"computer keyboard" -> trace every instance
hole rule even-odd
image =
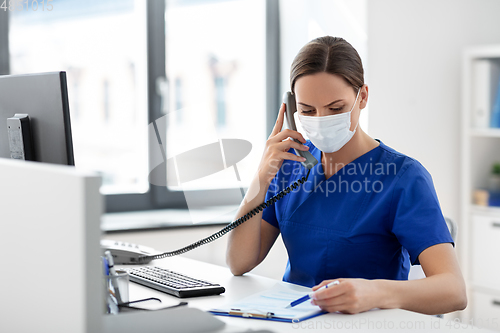
[[[130,281],[167,293],[180,298],[202,296],[217,295],[225,292],[225,288],[218,284],[214,284],[206,281],[197,279],[166,269],[154,266],[146,266],[142,267],[125,269],[129,274]]]

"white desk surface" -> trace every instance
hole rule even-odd
[[[215,316],[227,324],[223,332],[240,332],[250,329],[254,330],[265,329],[275,332],[287,333],[292,332],[355,332],[428,332],[451,331],[477,331],[488,332],[484,329],[480,329],[464,323],[449,321],[435,317],[397,309],[389,310],[374,310],[354,315],[331,313],[323,315],[295,324],[263,320]],[[134,283],[129,284],[130,301],[143,298],[154,297],[160,298],[163,302],[157,306],[162,307],[177,304],[181,301],[187,301],[191,307],[207,310],[221,305],[227,302],[233,302],[255,293],[268,289],[275,285],[278,281],[248,273],[243,276],[233,276],[228,268],[205,263],[182,257],[172,257],[152,262],[152,265],[162,267],[222,285],[227,290],[223,294],[216,296],[180,299]],[[149,307],[154,308],[151,302]]]

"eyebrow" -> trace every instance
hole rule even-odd
[[[338,102],[342,101],[342,99],[337,99],[339,100],[336,100],[324,106],[327,107],[328,107]],[[307,103],[298,102],[298,104],[308,107],[313,107],[313,106],[306,104]]]

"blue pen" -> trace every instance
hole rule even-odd
[[[114,265],[114,261],[110,251],[105,251],[105,253],[104,253],[108,263],[109,272],[111,276],[115,276],[111,279],[111,283],[113,287],[115,295],[114,295],[119,305],[123,302],[122,301],[118,284],[116,277],[117,275]]]
[[[340,281],[336,280],[332,282],[331,282],[326,285],[323,286],[314,292],[312,292],[292,302],[288,305],[287,304],[286,308],[296,307],[295,306],[304,302],[312,298],[311,296],[316,292],[317,292],[320,290],[328,288],[334,285],[338,285]]]
[[[107,259],[104,257],[102,257],[102,259],[105,276],[109,276],[109,265]]]

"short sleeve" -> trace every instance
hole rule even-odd
[[[277,219],[276,210],[276,206],[274,203],[273,205],[266,207],[263,211],[262,219],[264,220],[273,226],[279,229],[279,224]],[[269,200],[272,197],[277,193],[276,188],[277,190],[277,175],[271,182],[267,192],[266,194],[265,201]]]
[[[440,207],[431,176],[425,168],[417,161],[410,159],[403,164],[401,171],[401,175],[393,189],[391,208],[391,215],[393,223],[392,231],[398,239],[400,243],[409,253],[412,265],[419,265],[418,257],[422,251],[431,246],[442,243],[453,243],[450,233]]]

